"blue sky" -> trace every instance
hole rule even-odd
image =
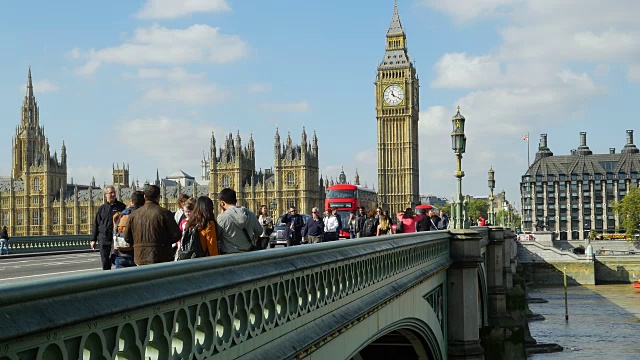
[[[70,177],[77,183],[88,183],[94,175],[98,184],[110,183],[112,163],[129,162],[133,179],[154,179],[157,167],[162,177],[180,169],[198,177],[202,152],[208,152],[210,134],[214,130],[219,146],[227,133],[239,131],[245,144],[252,133],[257,147],[257,167],[266,168],[273,166],[273,138],[276,126],[299,143],[302,127],[318,134],[321,172],[335,179],[342,166],[351,180],[357,168],[363,182],[377,187],[376,136],[374,81],[378,59],[384,55],[385,34],[393,11],[393,1],[334,1],[138,0],[91,4],[74,0],[55,2],[35,0],[6,4],[0,16],[5,31],[0,34],[0,114],[3,121],[0,136],[6,155],[0,160],[0,175],[10,175],[10,143],[18,123],[28,65],[32,66],[36,96],[40,107],[40,119],[53,150],[67,144]],[[625,0],[606,5],[596,0],[479,0],[460,3],[444,0],[399,0],[398,6],[409,49],[421,80],[420,147],[421,193],[450,197],[455,193],[454,156],[450,146],[450,121],[458,104],[467,120],[468,151],[463,160],[465,194],[485,195],[489,166],[496,170],[497,191],[506,190],[508,199],[518,202],[520,176],[526,171],[527,145],[522,136],[530,133],[532,159],[541,133],[548,133],[550,149],[557,155],[566,154],[579,143],[579,131],[588,132],[588,144],[594,152],[607,152],[609,147],[623,148],[626,129],[638,130],[634,104],[640,80],[640,26],[635,18],[640,2]]]

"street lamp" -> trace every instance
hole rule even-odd
[[[457,179],[457,199],[455,209],[456,216],[454,226],[457,229],[470,228],[467,220],[463,215],[463,206],[465,206],[462,195],[462,178],[464,177],[464,173],[461,168],[461,163],[462,155],[465,151],[466,147],[466,137],[464,132],[465,122],[465,118],[460,113],[460,106],[457,107],[457,113],[452,118],[452,124],[453,130],[451,134],[452,142],[452,149],[454,150],[457,160],[457,169],[454,173],[454,175]]]
[[[488,173],[488,185],[490,189],[490,194],[489,198],[490,204],[490,209],[489,220],[491,225],[495,226],[494,200],[495,178],[495,173],[491,166],[490,169]]]

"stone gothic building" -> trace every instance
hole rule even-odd
[[[410,61],[407,49],[406,36],[401,24],[396,2],[390,26],[386,34],[386,49],[385,54],[378,67],[375,81],[376,95],[376,109],[378,140],[378,197],[380,206],[393,212],[419,204],[419,180],[418,135],[419,105],[419,81],[414,64]]]
[[[12,141],[12,153],[11,176],[0,178],[0,220],[2,225],[7,226],[10,236],[90,234],[97,209],[104,201],[104,190],[96,185],[94,180],[88,185],[81,185],[67,182],[67,150],[63,141],[59,156],[56,150],[51,154],[50,146],[43,127],[39,121],[39,110],[34,93],[31,70],[29,69],[26,93],[23,102],[20,121]],[[194,197],[208,194],[208,187],[194,183],[183,188],[180,183],[166,179],[160,180],[157,173],[155,183],[161,186],[161,205],[175,211],[178,194],[185,193]],[[113,166],[113,183],[116,187],[118,199],[127,203],[131,193],[141,186],[138,182],[129,184],[129,166],[122,164],[122,168],[118,165]]]
[[[283,144],[276,128],[274,147],[274,168],[256,171],[255,156],[255,146],[252,135],[244,148],[239,132],[234,139],[232,133],[225,137],[223,146],[216,148],[216,139],[212,133],[209,156],[202,159],[201,163],[202,179],[209,181],[209,195],[215,201],[220,190],[227,187],[233,188],[237,193],[239,205],[245,206],[254,211],[263,204],[276,214],[282,214],[289,206],[296,206],[300,213],[310,214],[313,207],[322,207],[325,192],[323,183],[319,176],[318,153],[318,140],[314,132],[312,140],[308,142],[306,130],[302,130],[301,141],[299,145],[293,143],[290,133]]]

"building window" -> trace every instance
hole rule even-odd
[[[87,222],[87,210],[83,208],[82,210],[81,208],[81,222],[82,224],[86,224]]]
[[[17,215],[17,217],[16,222],[18,226],[22,226],[23,224],[23,216],[22,212],[18,212]]]
[[[3,198],[2,201],[2,205],[6,206],[7,204],[8,206],[8,200],[7,198]]]
[[[40,198],[36,196],[36,197],[33,198],[33,204],[35,205],[39,205],[40,203]]]
[[[54,225],[58,225],[59,221],[59,211],[57,210],[53,210],[53,223]]]
[[[32,225],[40,225],[40,210],[33,210],[32,215]]]
[[[73,211],[72,209],[68,209],[67,212],[67,224],[73,224]]]
[[[20,206],[23,205],[23,199],[21,198],[19,198],[16,200],[16,204]]]
[[[40,180],[39,178],[35,178],[33,182],[33,185],[34,191],[40,191]]]
[[[295,176],[293,172],[290,172],[287,177],[287,185],[290,186],[294,186],[295,184]]]
[[[222,187],[225,188],[229,188],[230,186],[230,177],[227,175],[223,175],[222,180]]]
[[[3,226],[9,226],[9,213],[5,213],[7,212],[3,213]]]

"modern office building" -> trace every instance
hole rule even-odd
[[[608,154],[594,154],[587,145],[587,132],[581,132],[579,146],[568,155],[555,157],[547,145],[547,134],[541,134],[539,146],[534,162],[522,177],[521,189],[523,216],[522,222],[523,230],[530,231],[543,228],[557,233],[558,238],[571,240],[588,238],[590,230],[594,229],[598,234],[612,234],[620,231],[620,220],[613,210],[612,205],[623,198],[629,189],[640,184],[640,151],[633,142],[633,130],[626,130],[626,143],[618,154],[614,148],[610,148]]]

